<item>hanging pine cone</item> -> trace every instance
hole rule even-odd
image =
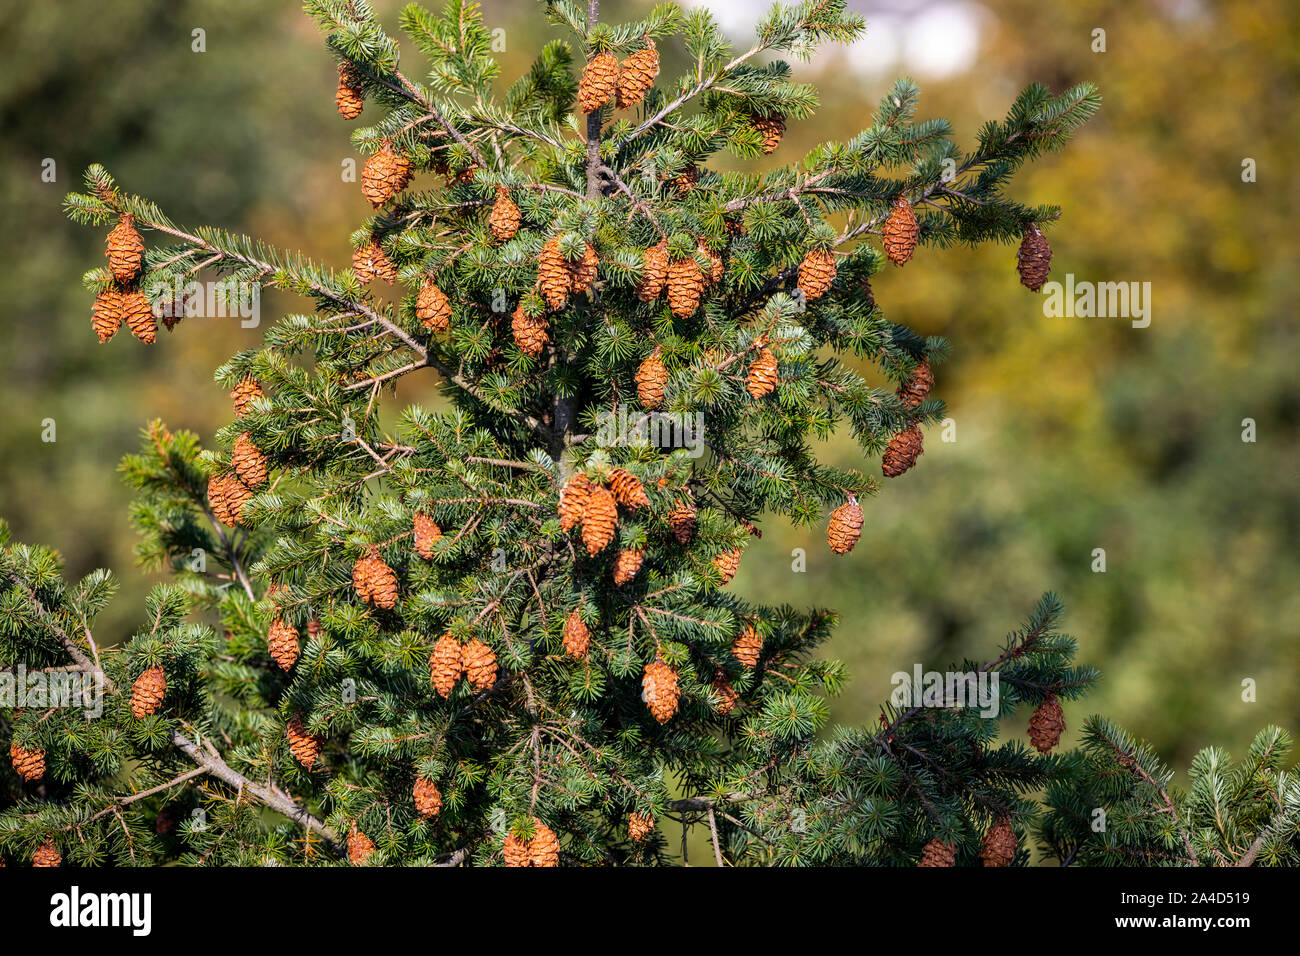
[[[990,828],[985,837],[979,854],[986,867],[1004,867],[1010,865],[1014,858],[1018,848],[1018,841],[1008,818],[1002,817]]]
[[[341,61],[338,67],[339,80],[336,95],[336,107],[340,116],[349,120],[357,118],[362,112],[365,105],[358,74],[352,64],[346,61]]]
[[[677,541],[681,545],[688,545],[694,536],[697,520],[697,513],[695,508],[688,500],[680,499],[673,506],[668,515],[668,524]]]
[[[694,314],[698,308],[704,286],[703,276],[699,266],[692,256],[670,263],[668,270],[666,284],[669,304],[674,317],[685,318]]]
[[[657,658],[644,667],[642,697],[654,718],[661,724],[666,723],[677,712],[679,693],[677,672],[665,662]]]
[[[635,375],[639,401],[643,409],[656,409],[663,403],[668,376],[667,370],[661,358],[661,349],[655,348],[652,352],[639,366]]]
[[[480,168],[476,163],[469,166],[459,171],[451,170],[449,166],[445,171],[445,178],[448,186],[457,185],[469,185],[473,184],[477,177]]]
[[[462,658],[467,679],[473,688],[480,691],[489,690],[495,685],[498,671],[496,655],[490,646],[475,637],[462,648]]]
[[[923,453],[923,436],[918,426],[913,425],[893,436],[882,457],[882,471],[887,478],[900,476],[914,466],[919,455]]]
[[[636,287],[638,298],[644,302],[651,302],[662,293],[666,283],[669,261],[669,255],[666,241],[662,240],[657,244],[646,249],[643,255],[643,266],[642,275]]]
[[[827,542],[834,554],[846,554],[851,552],[860,538],[864,522],[864,515],[862,509],[852,497],[848,502],[836,508],[832,513],[827,532]]]
[[[509,241],[517,234],[521,224],[521,214],[519,208],[511,198],[507,189],[503,187],[498,187],[489,219],[489,228],[495,239],[501,242]]]
[[[308,640],[314,640],[319,637],[322,631],[322,623],[319,617],[313,616],[309,621],[307,627],[307,634]]]
[[[286,736],[288,740],[292,756],[305,768],[310,770],[318,758],[322,748],[322,742],[320,738],[309,733],[300,714],[295,714],[286,725]]]
[[[132,334],[144,344],[155,344],[157,337],[157,323],[151,304],[142,292],[136,291],[128,291],[123,294],[120,300],[121,314]]]
[[[442,535],[442,531],[434,520],[424,512],[417,512],[413,517],[414,541],[414,547],[419,556],[427,561],[432,559],[434,555],[434,547]]]
[[[243,432],[235,441],[232,452],[232,465],[236,473],[247,487],[255,489],[267,481],[269,465],[267,457],[252,440],[249,432]]]
[[[582,538],[589,556],[594,556],[612,542],[616,534],[617,522],[617,503],[611,492],[601,486],[593,486],[588,496],[582,520]]]
[[[728,716],[739,701],[739,695],[728,680],[723,669],[719,668],[715,672],[712,686],[719,699],[717,711],[720,716]]]
[[[928,362],[924,359],[912,372],[907,380],[898,387],[896,395],[906,408],[915,408],[921,404],[929,394],[934,382],[933,374]]]
[[[763,644],[761,636],[752,623],[746,623],[741,633],[734,639],[731,650],[734,657],[745,667],[752,670],[757,666],[761,653]]]
[[[92,307],[92,327],[100,343],[105,343],[113,337],[120,327],[123,319],[122,310],[122,294],[114,288],[107,288],[97,294]]]
[[[708,269],[702,273],[706,286],[714,285],[721,280],[725,272],[725,267],[722,257],[700,240],[697,246],[698,251],[706,258],[709,263]]]
[[[623,549],[618,555],[615,561],[613,572],[613,580],[616,585],[621,586],[633,580],[640,569],[644,560],[644,549]]]
[[[562,530],[568,532],[582,521],[587,502],[593,486],[584,472],[578,472],[564,485],[560,495],[558,509]]]
[[[452,308],[448,298],[437,285],[432,276],[426,274],[417,294],[415,314],[424,327],[438,334],[444,333],[449,330],[452,314]]]
[[[642,484],[639,479],[624,469],[615,467],[609,473],[609,488],[618,504],[634,510],[641,506],[648,506],[650,502]]]
[[[571,291],[575,293],[585,292],[591,287],[597,276],[599,263],[599,258],[594,248],[590,244],[586,244],[582,258],[576,262],[568,265],[571,277]]]
[[[437,641],[429,660],[431,684],[442,698],[449,698],[464,669],[462,646],[448,631]]]
[[[268,632],[268,649],[271,656],[283,671],[290,671],[299,657],[299,634],[296,628],[279,617],[272,619]]]
[[[1022,284],[1032,291],[1038,292],[1049,276],[1052,251],[1048,242],[1036,225],[1031,225],[1025,233],[1017,255],[1018,262],[1017,267]]]
[[[652,40],[647,37],[646,46],[634,52],[622,62],[617,81],[617,105],[619,109],[628,109],[640,104],[648,90],[652,87],[660,66],[659,54]]]
[[[33,857],[33,867],[52,868],[61,866],[62,857],[51,839],[47,839],[37,850]]]
[[[503,844],[503,851],[506,867],[526,867],[530,865],[529,854],[529,842],[508,832]]]
[[[652,816],[638,812],[633,812],[628,814],[628,828],[629,838],[634,842],[641,842],[655,830],[656,822]]]
[[[549,341],[549,325],[545,316],[530,317],[525,311],[522,302],[516,308],[512,316],[511,325],[514,341],[522,353],[533,358],[539,357]]]
[[[252,491],[245,486],[233,472],[225,472],[211,477],[208,484],[208,498],[213,515],[220,523],[235,528],[241,523],[243,507],[252,496]]]
[[[807,301],[815,300],[825,294],[830,288],[837,273],[836,257],[832,251],[816,248],[808,252],[798,266],[798,286]]]
[[[1028,733],[1031,743],[1041,754],[1048,754],[1059,742],[1060,738],[1066,727],[1064,720],[1063,711],[1058,698],[1053,694],[1049,694],[1035,710],[1029,722]]]
[[[680,195],[691,191],[698,185],[701,176],[699,167],[692,165],[676,176],[670,178],[670,184]]]
[[[918,867],[954,867],[956,858],[956,849],[953,844],[945,843],[936,838],[931,840],[922,848],[922,856]]]
[[[164,669],[158,664],[145,670],[133,683],[130,705],[133,716],[138,720],[155,713],[165,697],[167,685]]]
[[[561,309],[567,302],[572,282],[572,278],[567,261],[561,251],[558,237],[552,237],[544,244],[538,259],[537,286],[551,309]]]
[[[365,555],[358,559],[353,568],[353,584],[358,594],[366,601],[384,609],[392,609],[396,605],[398,598],[398,585],[396,576],[392,568],[385,563],[380,555],[377,547],[371,546]]]
[[[580,79],[577,100],[578,107],[583,113],[590,114],[596,112],[611,102],[615,96],[619,73],[618,59],[610,52],[596,54],[585,66]]]
[[[410,160],[402,153],[393,149],[391,141],[384,140],[379,149],[366,160],[361,175],[361,189],[363,194],[373,207],[377,208],[385,204],[398,192],[406,187],[413,175]]]
[[[728,585],[738,571],[742,553],[741,549],[731,549],[714,556],[713,563],[722,576],[722,586]]]
[[[353,269],[357,279],[362,285],[368,284],[376,278],[380,279],[391,285],[396,280],[397,274],[396,266],[378,243],[372,240],[354,251],[352,259]]]
[[[559,867],[559,841],[557,835],[547,826],[539,820],[534,817],[534,835],[528,846],[528,852],[529,864],[534,867]]]
[[[413,800],[415,808],[420,816],[427,819],[437,817],[440,813],[442,806],[442,795],[435,782],[421,776],[417,776],[413,789]]]
[[[231,390],[230,395],[236,417],[243,417],[249,410],[254,399],[262,397],[264,393],[257,381],[251,377],[246,376]]]
[[[369,858],[376,851],[373,843],[364,833],[359,830],[354,821],[347,839],[347,851],[349,862],[355,866],[362,866],[366,864]]]
[[[108,234],[106,240],[106,253],[112,273],[118,282],[125,283],[131,281],[141,268],[145,248],[140,236],[133,226],[134,221],[132,216],[124,214]]]
[[[746,379],[746,389],[756,401],[775,391],[778,381],[778,364],[775,356],[769,348],[763,346],[751,366]]]
[[[753,119],[753,126],[760,134],[762,138],[761,150],[763,154],[771,154],[777,149],[786,130],[786,123],[784,118],[779,116],[760,117],[756,115]]]
[[[27,749],[16,743],[11,742],[10,751],[11,762],[15,771],[28,783],[42,778],[46,770],[45,752],[37,748]]]
[[[882,233],[883,244],[888,258],[896,265],[901,266],[911,258],[916,247],[919,233],[919,225],[909,200],[900,196],[895,201],[883,226]]]
[[[565,652],[571,657],[581,660],[587,656],[590,644],[590,630],[582,619],[579,610],[573,609],[566,619],[563,630],[563,644]]]

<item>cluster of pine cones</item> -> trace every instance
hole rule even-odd
[[[503,845],[503,855],[506,867],[559,867],[559,841],[555,832],[540,820],[533,818],[533,836],[529,839],[525,839],[511,832],[506,835]]]
[[[436,642],[429,658],[430,680],[437,693],[444,698],[450,697],[458,681],[464,676],[473,690],[482,692],[492,689],[496,683],[498,672],[497,658],[491,646],[475,637],[464,645],[448,631]]]
[[[601,52],[592,57],[585,66],[579,82],[577,104],[582,113],[593,114],[613,102],[620,109],[628,109],[640,104],[653,84],[659,70],[659,54],[652,40],[647,38],[645,46],[635,51],[620,64],[616,56],[609,52]]]
[[[1013,862],[1019,847],[1018,840],[1009,818],[1003,816],[990,826],[982,841],[979,856],[985,867],[1007,867]],[[953,844],[933,838],[923,846],[919,867],[953,867],[956,861],[957,847]]]
[[[208,483],[208,501],[214,517],[222,524],[232,527],[241,525],[243,508],[257,489],[267,482],[270,469],[269,459],[252,438],[250,432],[246,431],[238,436],[232,449],[230,469],[213,474]],[[244,379],[232,393],[237,415],[242,414],[240,408],[246,410],[253,397],[261,395],[260,387],[252,379]]]
[[[923,451],[923,436],[919,426],[914,422],[892,437],[882,457],[882,472],[887,477],[897,477],[911,469]],[[926,399],[933,385],[934,380],[932,371],[927,360],[922,360],[897,390],[896,395],[905,408],[915,409]]]
[[[124,213],[106,236],[106,252],[112,277],[108,285],[96,295],[92,308],[92,327],[101,343],[106,343],[115,335],[124,321],[134,336],[145,344],[153,344],[157,337],[157,325],[152,306],[138,286],[145,248],[131,215]],[[164,319],[169,330],[180,320],[180,314],[175,309]]]
[[[581,525],[581,536],[589,556],[594,556],[602,551],[613,541],[617,531],[619,505],[633,511],[651,503],[640,480],[624,469],[616,467],[601,475],[590,476],[585,472],[577,472],[561,489],[558,510],[562,529],[568,532]],[[620,556],[624,573],[631,570],[624,580],[619,580],[620,572],[616,564],[615,583],[626,583],[640,566],[640,558],[623,557],[637,552],[624,551]]]

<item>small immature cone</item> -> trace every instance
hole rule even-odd
[[[664,661],[657,659],[644,667],[642,697],[654,718],[661,724],[666,723],[677,711],[679,695],[677,672]]]
[[[434,520],[424,512],[417,512],[413,519],[413,534],[415,550],[421,558],[427,561],[433,558],[435,545],[442,536],[442,531]]]
[[[560,249],[558,237],[552,236],[544,245],[539,255],[538,264],[537,286],[551,310],[562,308],[567,302],[572,283],[572,277],[567,261]]]
[[[504,840],[503,847],[504,860],[507,867],[526,867],[530,865],[529,852],[529,842],[509,832]]]
[[[268,478],[269,463],[267,457],[251,439],[250,433],[244,432],[235,441],[232,452],[232,466],[242,482],[251,489],[255,489],[264,483]]]
[[[1036,225],[1031,225],[1025,233],[1017,254],[1018,262],[1017,267],[1022,284],[1032,291],[1038,292],[1049,276],[1052,251],[1048,242]]]
[[[719,698],[717,709],[718,715],[725,716],[730,714],[739,700],[739,695],[728,680],[724,669],[718,668],[715,673],[712,685],[715,692]]]
[[[268,649],[271,656],[280,668],[286,672],[292,669],[300,654],[298,630],[278,616],[272,620],[268,633]]]
[[[652,86],[659,70],[660,60],[658,52],[652,40],[647,38],[646,46],[634,52],[622,62],[618,76],[616,97],[618,109],[627,109],[638,105]]]
[[[157,322],[150,303],[143,293],[136,291],[123,292],[120,302],[122,316],[133,336],[146,345],[155,344],[157,337]]]
[[[358,593],[364,600],[381,608],[388,609],[395,607],[398,599],[398,585],[395,573],[383,560],[376,546],[371,546],[366,554],[357,561],[353,569],[353,584]]]
[[[512,316],[511,325],[513,338],[520,351],[529,357],[536,358],[540,356],[549,341],[549,325],[545,316],[529,317],[521,302],[516,308]]]
[[[898,477],[914,466],[919,455],[923,453],[923,436],[918,426],[914,425],[893,436],[882,457],[882,472],[887,477]]]
[[[571,657],[577,659],[582,659],[587,656],[590,644],[590,630],[582,619],[579,610],[573,609],[566,619],[563,630],[563,644],[565,652]]]
[[[631,509],[635,509],[641,506],[648,506],[650,502],[642,484],[634,475],[622,468],[613,468],[609,474],[609,488],[618,504]]]
[[[438,816],[442,807],[442,795],[435,782],[418,775],[415,781],[413,789],[413,802],[417,811],[422,818],[429,819]]]
[[[125,283],[131,281],[139,271],[143,262],[144,245],[138,233],[135,229],[133,217],[129,215],[123,215],[106,237],[106,253],[112,273],[119,282]]]
[[[584,472],[577,472],[564,486],[560,495],[558,509],[562,530],[568,532],[581,523],[588,499],[593,486]]]
[[[262,397],[264,393],[259,383],[251,377],[246,376],[231,390],[230,395],[236,417],[242,417],[247,414],[254,399]]]
[[[759,351],[757,356],[751,366],[746,379],[746,389],[756,401],[775,391],[778,383],[778,363],[774,354],[768,347],[763,347]]]
[[[928,362],[924,359],[912,372],[908,379],[898,387],[896,394],[902,404],[908,408],[915,408],[921,404],[929,394],[934,382],[933,373]]]
[[[347,850],[349,862],[355,866],[363,866],[376,849],[373,842],[353,823],[347,839]]]
[[[986,867],[1004,867],[1010,865],[1014,858],[1018,848],[1018,841],[1008,818],[1002,817],[990,828],[985,837],[979,854]]]
[[[436,643],[429,660],[431,684],[442,698],[449,698],[464,669],[462,647],[458,640],[449,633],[445,633]]]
[[[496,656],[490,645],[476,638],[466,644],[462,649],[462,658],[467,678],[473,689],[481,691],[491,689],[496,683],[498,669]]]
[[[1028,733],[1031,743],[1041,754],[1048,754],[1059,742],[1062,734],[1066,728],[1062,708],[1056,695],[1050,694],[1035,710],[1029,722]]]
[[[663,403],[668,376],[666,368],[661,358],[660,349],[656,348],[640,365],[635,375],[639,401],[643,409],[656,409]]]
[[[47,839],[35,852],[32,863],[33,867],[52,868],[61,866],[62,857],[51,839]]]
[[[613,580],[616,585],[621,586],[633,580],[640,569],[644,560],[644,549],[626,549],[619,552],[613,570]]]
[[[352,259],[354,273],[361,284],[367,284],[377,278],[391,285],[395,282],[397,275],[396,266],[378,243],[372,240],[354,251]]]
[[[687,257],[669,264],[667,276],[667,291],[669,304],[673,315],[678,318],[686,318],[694,314],[698,309],[704,286],[704,277],[698,264],[693,257]]]
[[[931,840],[922,848],[922,856],[918,867],[953,867],[956,859],[956,848],[952,844],[944,843],[936,838]]]
[[[388,201],[398,192],[405,188],[411,180],[413,173],[410,161],[405,155],[393,149],[391,142],[385,140],[377,151],[368,158],[363,168],[361,176],[361,188],[363,194],[373,207],[378,208]]]
[[[27,749],[16,743],[11,742],[10,749],[10,758],[14,769],[25,781],[30,782],[41,779],[44,775],[46,767],[45,752],[39,749]]]
[[[292,756],[305,768],[310,770],[318,758],[322,747],[322,742],[320,738],[309,733],[300,714],[295,714],[286,725],[286,736],[288,740]]]
[[[761,636],[752,624],[746,623],[740,635],[735,638],[732,645],[732,655],[745,667],[752,670],[757,666],[760,656],[763,644]]]
[[[641,842],[655,830],[656,821],[652,816],[638,812],[633,812],[628,814],[628,828],[629,838],[634,842]]]
[[[919,232],[919,225],[909,200],[900,196],[895,201],[882,229],[883,244],[888,258],[896,265],[901,266],[911,258],[917,244]]]
[[[92,309],[92,327],[100,343],[105,343],[113,337],[120,327],[123,319],[122,310],[122,294],[114,288],[107,288],[97,294]]]
[[[507,189],[499,186],[496,193],[495,199],[489,219],[489,229],[496,240],[502,242],[512,239],[518,232],[521,222],[521,215],[518,207],[511,198]]]
[[[837,273],[836,257],[832,251],[817,248],[809,251],[798,266],[798,287],[808,301],[819,298],[829,290]]]
[[[786,128],[786,121],[781,116],[759,117],[755,116],[753,120],[754,127],[762,136],[762,152],[769,155],[778,148]]]
[[[432,276],[425,276],[417,294],[415,314],[424,327],[436,333],[444,333],[449,330],[452,314],[451,304],[448,298],[437,285]]]
[[[156,712],[165,697],[167,685],[164,669],[158,664],[145,670],[133,683],[130,705],[133,716],[137,719],[141,719]]]
[[[647,248],[644,253],[642,275],[636,287],[638,298],[644,302],[653,301],[662,293],[666,283],[669,263],[669,255],[666,241],[660,241],[657,245]]]
[[[728,585],[738,571],[742,553],[741,549],[731,549],[715,556],[713,560],[714,565],[722,575],[722,586]]]
[[[668,524],[675,538],[680,545],[688,545],[694,536],[697,520],[697,513],[695,508],[688,500],[682,499],[676,502],[668,514]]]
[[[547,826],[539,820],[534,817],[534,835],[528,846],[528,852],[529,864],[534,867],[559,867],[559,841],[557,835]]]
[[[589,494],[583,516],[582,539],[590,556],[596,555],[612,542],[616,534],[617,522],[617,504],[611,492],[601,486],[594,486]]]
[[[347,60],[339,63],[338,71],[339,76],[336,94],[336,107],[340,116],[349,120],[357,118],[364,109],[364,100],[355,68]]]
[[[846,554],[851,552],[860,538],[864,522],[863,511],[854,499],[833,510],[826,535],[828,544],[835,554]]]
[[[618,59],[612,54],[607,52],[595,55],[584,67],[579,84],[577,104],[581,112],[589,114],[595,112],[607,105],[614,99],[619,73]]]

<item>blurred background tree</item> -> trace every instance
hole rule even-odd
[[[913,73],[923,86],[925,115],[947,115],[969,137],[981,116],[1001,114],[1024,83],[1096,81],[1106,97],[1102,112],[1065,153],[1045,158],[1022,176],[1013,192],[1025,202],[1062,201],[1065,215],[1050,231],[1054,279],[1152,282],[1152,325],[1135,330],[1126,319],[1050,318],[1016,280],[1013,249],[917,251],[906,282],[886,272],[874,288],[890,317],[954,343],[933,393],[947,402],[958,440],[946,444],[933,429],[920,463],[869,505],[863,543],[846,559],[827,555],[821,535],[767,521],[733,587],[767,602],[834,606],[844,622],[829,651],[851,665],[851,689],[835,703],[837,722],[870,722],[896,671],[983,655],[1044,589],[1062,594],[1085,662],[1104,672],[1097,692],[1066,715],[1073,731],[1097,711],[1150,741],[1176,767],[1210,743],[1241,751],[1265,722],[1300,728],[1300,654],[1298,573],[1300,384],[1294,375],[1298,183],[1287,175],[1287,152],[1300,137],[1300,9],[1288,0],[1081,0],[1053,5],[1029,0],[853,0],[869,21],[865,44],[798,69],[822,89],[818,118],[791,124],[778,158],[857,127],[895,74]],[[122,335],[100,348],[89,328],[90,298],[77,279],[103,253],[97,238],[63,219],[59,202],[89,162],[106,163],[128,190],[144,189],[180,220],[214,222],[343,267],[349,260],[348,233],[369,212],[354,183],[342,182],[341,163],[356,156],[333,106],[334,69],[311,24],[297,8],[238,0],[71,1],[10,7],[0,27],[4,232],[0,293],[10,308],[0,333],[7,374],[0,378],[0,507],[18,538],[50,544],[66,556],[70,576],[105,565],[119,570],[125,591],[100,626],[123,634],[150,581],[133,566],[126,490],[113,471],[152,416],[210,437],[229,404],[210,369],[263,334],[227,319],[190,319],[150,349]],[[530,0],[488,0],[484,19],[503,28],[505,78],[524,68],[538,38],[519,26],[533,12]],[[743,37],[764,5],[747,0],[700,0]],[[609,19],[626,19],[648,3],[606,0]],[[264,324],[292,306],[271,294],[261,303]],[[839,465],[860,460],[848,439],[829,448]],[[433,388],[412,383],[401,398],[435,404]],[[400,0],[375,0],[380,15],[394,23]],[[792,548],[807,549],[807,573],[791,571]],[[1242,419],[1256,421],[1258,441],[1242,443]],[[1257,703],[1242,702],[1244,678],[1257,681]],[[1258,182],[1242,182],[1244,158],[1256,160]],[[45,418],[56,420],[57,442],[40,440]],[[1094,548],[1106,549],[1106,573],[1092,571]],[[43,159],[56,161],[56,182],[41,181]]]

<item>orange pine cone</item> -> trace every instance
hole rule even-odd
[[[639,299],[644,302],[651,302],[662,293],[666,284],[669,262],[669,255],[666,241],[660,241],[657,245],[647,248],[643,254],[643,264],[642,275],[636,286],[636,291]]]
[[[593,486],[589,494],[583,515],[582,538],[589,555],[593,556],[601,551],[613,541],[617,526],[617,504],[611,492],[601,486]]]
[[[213,515],[220,523],[235,528],[241,523],[242,509],[252,495],[252,491],[245,486],[233,472],[226,472],[210,477],[208,485],[208,498]]]
[[[670,263],[667,274],[667,291],[669,304],[673,315],[678,318],[685,318],[694,314],[698,309],[704,286],[704,280],[700,267],[692,256]]]
[[[652,815],[633,812],[628,814],[628,826],[629,838],[634,842],[641,842],[655,830],[656,822]]]
[[[741,634],[736,637],[731,648],[733,656],[745,667],[752,670],[757,666],[761,654],[763,643],[761,636],[751,623],[746,623]]]
[[[137,719],[141,719],[156,712],[165,697],[167,685],[164,669],[158,664],[145,670],[133,683],[130,705],[133,716]]]
[[[375,850],[374,844],[364,833],[359,830],[354,821],[347,839],[347,851],[349,862],[355,866],[364,866]]]
[[[432,559],[434,555],[434,547],[442,535],[442,531],[434,520],[424,512],[417,512],[413,517],[414,539],[414,547],[419,556],[427,561]]]
[[[907,380],[898,387],[896,395],[906,408],[915,408],[921,404],[929,394],[934,382],[933,374],[928,361],[923,360],[912,372]]]
[[[742,553],[741,549],[731,549],[715,556],[713,560],[714,565],[722,575],[722,586],[728,585],[738,571]]]
[[[617,82],[617,106],[621,109],[628,109],[641,103],[646,93],[652,87],[660,66],[659,54],[652,40],[647,37],[646,46],[634,52],[622,62]]]
[[[506,867],[526,867],[530,865],[529,852],[529,842],[509,832],[505,838],[503,845],[503,851]]]
[[[495,199],[489,219],[489,229],[496,240],[503,242],[510,240],[517,234],[521,224],[521,214],[519,208],[511,198],[507,189],[503,187],[499,187],[496,192]]]
[[[11,742],[10,749],[11,762],[18,775],[28,782],[36,781],[43,777],[46,769],[45,752],[39,749],[27,749],[16,743]]]
[[[444,698],[449,698],[464,669],[463,656],[461,644],[448,631],[437,641],[429,660],[431,682],[438,694]]]
[[[566,619],[563,630],[563,645],[566,653],[576,659],[582,659],[587,656],[590,644],[590,630],[582,619],[579,610],[573,609]]]
[[[514,341],[522,353],[533,358],[539,357],[549,341],[549,325],[545,316],[530,317],[525,311],[521,302],[514,311],[511,324]]]
[[[551,309],[561,309],[567,302],[572,283],[572,277],[567,261],[560,249],[558,237],[552,237],[544,244],[538,259],[537,286]]]
[[[835,554],[846,554],[851,552],[860,538],[864,520],[863,511],[854,499],[833,510],[827,532],[827,543]]]
[[[763,346],[752,364],[748,373],[746,381],[746,389],[756,401],[775,391],[778,383],[778,364],[774,354],[769,348]]]
[[[591,490],[593,486],[584,472],[578,472],[566,483],[561,491],[558,508],[562,530],[569,532],[581,522]]]
[[[353,269],[358,281],[364,285],[378,278],[391,285],[396,280],[397,272],[395,265],[380,245],[372,240],[355,250],[352,257]]]
[[[670,184],[680,194],[684,194],[692,190],[698,185],[701,176],[699,167],[692,165],[676,176],[670,178]]]
[[[762,144],[761,149],[764,155],[770,154],[777,149],[786,130],[786,123],[784,118],[779,116],[771,116],[765,117],[755,116],[753,120],[753,126],[762,135]]]
[[[923,453],[923,436],[918,426],[912,425],[892,438],[882,457],[882,471],[886,477],[896,477],[903,474],[914,466],[919,455]]]
[[[462,648],[462,657],[467,678],[471,686],[476,690],[489,690],[495,685],[498,671],[496,655],[490,646],[475,637]]]
[[[442,806],[442,795],[435,782],[418,775],[413,788],[413,800],[415,808],[422,818],[433,818],[439,816]]]
[[[986,867],[1006,867],[1012,863],[1018,848],[1018,841],[1009,819],[1003,816],[990,828],[985,837],[979,854]]]
[[[268,651],[281,669],[287,672],[292,669],[299,656],[299,634],[296,628],[286,622],[281,617],[276,617],[272,621],[268,631]]]
[[[398,585],[396,576],[392,568],[385,563],[380,555],[377,547],[371,546],[365,555],[358,559],[353,568],[353,584],[357,592],[364,600],[381,608],[388,609],[395,607],[398,599]]]
[[[92,307],[92,326],[100,343],[106,343],[115,335],[122,323],[122,294],[114,288],[107,288],[97,294]]]
[[[582,258],[575,263],[569,263],[568,267],[571,275],[571,291],[577,293],[585,292],[591,287],[598,273],[599,259],[595,249],[591,245],[586,244]]]
[[[640,569],[644,560],[644,549],[625,549],[620,552],[616,559],[613,571],[613,580],[616,585],[621,586],[633,580]]]
[[[111,271],[118,282],[126,283],[132,280],[140,270],[143,261],[144,245],[139,234],[134,227],[133,217],[124,213],[106,236],[106,253]]]
[[[619,65],[616,57],[610,52],[596,54],[585,66],[580,79],[577,100],[577,105],[582,112],[587,114],[594,113],[610,103],[615,96],[619,73]]]
[[[955,865],[956,855],[956,849],[954,845],[942,842],[936,838],[931,840],[922,848],[922,857],[917,867],[951,867]]]
[[[697,520],[697,513],[695,507],[688,501],[684,499],[679,499],[668,513],[668,524],[678,543],[687,546],[694,536]]]
[[[654,718],[661,724],[666,723],[677,711],[679,695],[677,672],[665,662],[658,658],[644,667],[642,697]]]
[[[349,120],[357,118],[362,112],[364,107],[364,100],[357,73],[352,64],[346,61],[341,61],[338,67],[339,78],[336,94],[336,107],[340,116]]]
[[[656,409],[663,403],[668,376],[667,370],[661,358],[661,350],[657,347],[640,365],[635,375],[639,402],[644,409]]]
[[[883,226],[882,232],[883,244],[887,255],[891,262],[900,266],[907,262],[912,256],[917,244],[919,232],[919,225],[909,200],[900,196],[895,202]]]
[[[559,867],[559,841],[557,835],[547,826],[539,820],[534,817],[534,835],[528,846],[528,852],[529,864],[534,867]]]
[[[708,260],[709,264],[708,270],[702,273],[706,285],[710,286],[715,284],[721,280],[725,272],[725,267],[722,257],[700,240],[697,246],[699,252]]]
[[[286,736],[288,740],[292,756],[305,768],[310,770],[318,758],[322,748],[322,742],[320,738],[309,733],[300,714],[295,714],[286,725]]]
[[[61,866],[62,857],[51,839],[47,839],[37,850],[33,857],[33,867],[52,868]]]
[[[425,276],[417,294],[415,314],[425,328],[440,334],[449,330],[452,314],[452,308],[448,298],[437,285],[432,276]]]
[[[123,294],[120,300],[121,314],[132,334],[144,344],[155,344],[157,337],[157,322],[151,305],[143,293],[136,291],[128,291]]]
[[[1053,694],[1049,694],[1035,710],[1029,722],[1028,733],[1031,743],[1040,753],[1047,754],[1059,743],[1062,734],[1066,728],[1062,709],[1059,699]]]
[[[269,464],[267,457],[252,440],[249,432],[243,432],[235,441],[232,453],[232,465],[240,480],[251,489],[255,489],[265,482],[268,476]]]
[[[635,509],[643,505],[648,506],[650,502],[642,484],[634,475],[622,468],[615,467],[609,472],[609,487],[618,504],[631,509]]]
[[[264,393],[258,382],[251,377],[246,376],[231,390],[230,397],[233,403],[234,412],[237,417],[243,417],[250,409],[251,404],[255,398],[263,397]]]
[[[716,711],[722,716],[728,716],[739,701],[739,695],[726,677],[725,671],[719,668],[715,671],[712,687],[720,699]]]
[[[830,289],[837,273],[836,256],[829,250],[817,248],[809,251],[798,266],[798,287],[802,292],[806,300],[810,301],[821,297]]]
[[[383,205],[410,183],[413,173],[410,161],[402,152],[395,151],[390,140],[384,140],[379,149],[367,159],[361,174],[361,188],[363,194],[373,207],[377,208]]]

